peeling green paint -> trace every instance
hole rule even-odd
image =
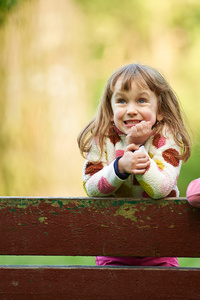
[[[170,228],[168,229],[173,228],[174,228],[174,224],[171,225],[166,228]]]
[[[46,219],[47,221],[47,217],[39,217],[38,219],[40,223],[43,223]],[[45,222],[46,224],[48,223],[46,222]]]
[[[137,225],[136,227],[141,229],[146,228],[150,228],[150,225]]]
[[[55,215],[58,215],[59,217],[60,214],[56,212],[51,212]]]
[[[120,206],[120,208],[116,211],[115,216],[121,215],[122,216],[127,219],[131,219],[132,221],[137,222],[138,220],[136,216],[135,217],[135,213],[139,211],[135,206],[128,203],[123,204],[125,205]]]
[[[137,201],[133,201],[125,203],[124,204],[124,200],[123,202],[123,206],[122,204],[118,210],[117,210],[115,215],[119,215],[123,216],[127,219],[129,219],[135,222],[139,222],[138,221],[142,222],[142,220],[139,220],[137,216],[136,218],[136,212],[143,211],[143,212],[146,211],[150,204],[151,205],[153,204],[149,201],[140,201],[142,202]],[[137,203],[141,204],[138,210],[136,204],[139,204]],[[149,216],[145,219],[150,220],[151,220],[151,217]]]

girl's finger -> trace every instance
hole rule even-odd
[[[134,144],[130,144],[127,146],[125,151],[135,151],[139,149],[139,147]]]

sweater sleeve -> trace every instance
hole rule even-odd
[[[149,148],[148,153],[143,146],[143,151],[146,151],[147,155],[149,155],[150,165],[147,170],[143,175],[136,175],[136,177],[141,186],[150,197],[154,199],[158,199],[163,198],[169,196],[178,196],[177,182],[178,176],[180,172],[181,164],[182,162],[176,156],[181,153],[181,149],[175,142],[171,133],[167,131],[167,136],[162,136],[159,134],[155,135],[152,139],[152,144]]]
[[[108,196],[112,194],[120,187],[124,180],[116,175],[114,165],[115,160],[109,164],[106,157],[106,153],[105,151],[102,158],[99,163],[94,163],[94,161],[97,161],[99,156],[100,151],[97,145],[93,144],[88,155],[83,168],[83,185],[87,195],[92,197],[99,196]]]

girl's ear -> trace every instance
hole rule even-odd
[[[158,114],[157,117],[157,121],[160,122],[163,120],[163,115],[162,114]]]

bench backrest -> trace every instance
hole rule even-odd
[[[0,255],[55,255],[78,256],[94,256],[98,255],[115,256],[161,256],[200,257],[200,210],[191,207],[185,198],[154,200],[150,199],[88,198],[28,198],[4,197],[0,200]],[[117,299],[130,299],[134,291],[136,299],[165,299],[166,295],[176,297],[170,299],[200,299],[199,269],[180,268],[116,267],[72,267],[38,266],[27,267],[1,266],[0,271],[0,295],[6,295],[6,299],[46,299],[66,299],[66,293],[72,299],[105,299]]]

